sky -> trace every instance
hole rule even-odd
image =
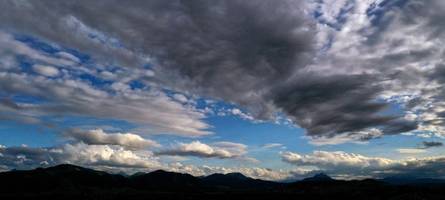
[[[215,173],[240,172],[247,176],[268,180],[283,181],[297,180],[321,172],[340,179],[380,178],[390,176],[405,176],[445,178],[445,157],[443,143],[445,139],[445,50],[445,2],[441,0],[260,0],[254,1],[232,0],[170,0],[132,1],[100,0],[59,1],[3,0],[0,6],[0,171],[45,167],[68,163],[116,173],[146,172],[161,169],[200,176]]]

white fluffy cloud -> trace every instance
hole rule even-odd
[[[118,168],[137,168],[150,169],[159,168],[160,164],[152,155],[150,152],[144,151],[137,152],[125,149],[119,146],[101,145],[88,145],[84,143],[78,143],[74,144],[66,144],[59,147],[45,148],[36,148],[24,146],[18,147],[4,147],[0,148],[0,164],[7,166],[11,168],[27,169],[39,166],[52,165],[65,163],[78,164],[76,165]]]
[[[231,173],[241,173],[246,176],[263,180],[280,181],[296,180],[304,178],[312,175],[317,172],[315,171],[303,169],[281,170],[275,170],[266,168],[256,167],[249,168],[247,167],[228,167],[208,166],[206,165],[202,166],[186,165],[179,163],[172,163],[168,165],[167,170],[178,172],[187,173],[191,174],[195,176],[202,176],[209,175],[215,173],[220,173],[224,174]]]
[[[361,154],[348,153],[340,151],[331,152],[323,151],[315,151],[310,155],[301,155],[296,153],[290,152],[284,152],[281,154],[283,161],[291,163],[298,165],[307,166],[315,166],[325,168],[360,168],[367,169],[365,168],[376,169],[381,169],[396,164],[393,160],[383,158],[375,157],[368,157],[360,155]]]
[[[131,133],[105,133],[102,129],[98,129],[86,131],[78,129],[74,129],[67,131],[64,135],[69,138],[76,141],[82,142],[86,144],[93,145],[118,145],[126,148],[133,149],[141,149],[149,147],[159,147],[160,145],[155,141],[143,138],[139,135]]]
[[[300,167],[313,167],[316,169],[324,171],[334,176],[349,177],[361,177],[365,176],[370,177],[382,177],[396,175],[406,175],[422,177],[445,177],[445,174],[442,167],[445,161],[445,157],[435,157],[413,158],[396,160],[380,157],[370,157],[358,154],[350,153],[339,151],[330,152],[326,151],[315,151],[311,154],[302,155],[292,152],[281,152],[281,157],[283,161]]]
[[[79,143],[74,145],[68,144],[63,147],[60,152],[56,149],[50,150],[55,154],[60,154],[60,156],[64,156],[65,161],[73,164],[90,165],[109,166],[114,167],[143,168],[150,169],[154,168],[159,167],[160,164],[156,160],[152,158],[150,153],[145,152],[141,155],[129,150],[125,150],[124,148],[120,147],[114,147],[107,145],[88,145],[81,143]]]
[[[41,75],[49,77],[53,77],[59,75],[59,70],[53,66],[45,65],[35,64],[37,65],[33,65],[33,67],[32,67],[35,72]]]
[[[301,179],[301,178],[309,176],[315,172],[303,169],[283,170],[275,170],[257,167],[231,167],[186,165],[178,162],[168,163],[160,163],[156,157],[149,151],[136,151],[128,150],[118,146],[112,145],[90,145],[83,143],[67,144],[60,147],[48,148],[36,148],[24,146],[18,147],[10,147],[0,146],[0,170],[21,169],[29,169],[41,166],[49,166],[58,164],[67,163],[113,172],[125,172],[129,173],[140,172],[149,172],[157,169],[161,169],[183,173],[188,173],[197,176],[209,175],[215,173],[228,173],[239,172],[250,177],[276,181]],[[235,147],[240,145],[224,142],[221,146]]]
[[[194,141],[190,143],[180,143],[175,147],[168,149],[162,150],[156,153],[158,155],[183,156],[192,156],[208,158],[218,158],[223,159],[236,158],[234,159],[247,158],[243,156],[247,153],[247,146],[243,144],[238,143],[226,142],[217,142],[210,145],[202,143],[199,141]],[[251,158],[248,160],[252,160]]]

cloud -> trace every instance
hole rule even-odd
[[[33,65],[33,67],[32,67],[35,72],[41,75],[49,77],[53,77],[59,75],[59,70],[57,68],[50,66],[45,65],[41,65],[37,64],[38,65]]]
[[[443,83],[431,70],[440,72],[443,54],[442,39],[443,29],[441,21],[444,5],[438,0],[424,1],[414,0],[392,3],[384,1],[338,1],[334,3],[315,1],[275,1],[271,0],[249,1],[220,1],[211,3],[206,1],[157,1],[140,1],[123,2],[81,1],[72,2],[44,1],[2,1],[0,6],[7,8],[0,16],[2,27],[13,32],[26,33],[42,39],[84,52],[103,65],[114,65],[137,69],[147,64],[151,65],[149,80],[157,85],[187,94],[213,98],[236,104],[246,110],[252,118],[259,120],[274,120],[277,113],[282,113],[300,127],[306,129],[306,133],[310,138],[333,139],[339,141],[337,135],[341,135],[343,141],[372,139],[376,137],[362,137],[364,132],[377,128],[383,135],[397,134],[412,131],[430,131],[443,136],[445,132],[440,126],[443,94],[440,89]],[[168,114],[156,112],[155,116],[166,116],[161,119],[147,116],[139,110],[133,110],[137,115],[131,116],[119,109],[118,119],[149,123],[165,132],[177,132],[184,135],[201,136],[210,133],[204,130],[209,127],[198,113],[176,116],[177,126],[167,126],[174,120],[166,120]],[[4,46],[19,49],[16,54],[30,51],[17,43],[4,42]],[[119,82],[111,88],[122,93],[129,89],[129,85]],[[400,105],[400,113],[388,114],[387,109],[394,104]],[[420,97],[418,105],[412,108],[404,106],[410,101]],[[47,55],[34,54],[33,60],[46,60]],[[436,120],[428,120],[424,113],[431,113]],[[65,56],[59,56],[72,63],[78,62]],[[104,71],[103,76],[114,77]],[[420,117],[413,119],[412,113]],[[114,103],[122,104],[123,99]],[[311,13],[321,13],[315,17]],[[408,119],[404,114],[411,114]],[[190,123],[193,127],[187,128]]]
[[[73,65],[67,63],[65,54],[62,59],[59,54],[51,55],[33,49],[26,44],[15,39],[9,34],[0,31],[0,42],[7,44],[14,44],[4,48],[11,48],[7,52],[15,52],[23,57],[28,62],[35,63],[32,68],[44,75],[44,77],[31,74],[25,69],[18,65],[14,66],[5,70],[0,69],[0,87],[5,97],[11,97],[18,94],[39,100],[35,102],[29,102],[23,103],[11,98],[6,105],[4,100],[0,108],[0,118],[4,119],[22,121],[38,120],[44,116],[58,115],[83,116],[123,120],[146,128],[157,134],[173,134],[190,137],[196,137],[211,134],[207,129],[211,126],[203,121],[204,114],[193,108],[172,100],[158,87],[152,87],[146,90],[131,87],[131,82],[139,79],[142,75],[134,76],[145,71],[141,69],[135,70],[134,74],[129,73],[123,74],[116,73],[115,80],[110,84],[96,84],[88,79],[78,77],[87,75],[100,83],[104,81],[98,77],[99,66],[93,66],[89,69],[83,66]],[[46,63],[51,63],[55,65],[65,67],[57,72],[60,76],[52,77],[57,73]],[[12,107],[13,103],[18,106]],[[21,116],[20,118],[10,116]]]
[[[66,144],[60,147],[40,148],[23,146],[17,147],[0,147],[0,165],[8,166],[11,170],[12,168],[21,169],[31,169],[39,166],[54,165],[65,163],[70,163],[85,166],[92,166],[118,168],[144,168],[151,169],[159,167],[159,162],[146,152],[144,156],[118,146],[102,145],[89,145],[82,143],[77,143],[75,144]]]
[[[138,124],[149,126],[158,132],[188,136],[199,136],[211,134],[206,129],[210,126],[200,120],[206,116],[201,113],[171,100],[163,93],[134,91],[130,90],[125,92],[112,94],[107,91],[95,87],[88,83],[77,80],[65,79],[44,79],[28,75],[11,73],[0,72],[0,83],[2,83],[1,89],[8,94],[15,94],[19,93],[41,98],[48,102],[45,104],[33,104],[25,110],[31,112],[41,115],[62,114],[92,116],[102,118],[111,118],[124,120]],[[13,81],[13,85],[9,84]]]
[[[161,169],[183,173],[188,173],[197,176],[209,175],[215,173],[226,173],[239,172],[250,177],[276,181],[300,179],[316,173],[309,170],[302,169],[284,170],[275,170],[257,167],[226,167],[201,165],[199,166],[182,164],[178,162],[170,163],[160,163],[149,151],[141,151],[127,150],[121,147],[112,145],[90,145],[83,143],[67,144],[59,147],[43,148],[39,148],[23,146],[17,147],[10,147],[0,146],[0,165],[2,170],[21,169],[32,169],[36,167],[40,167],[51,166],[64,163],[69,163],[97,169],[115,173],[127,172],[129,174],[137,172],[149,172],[157,169]],[[233,147],[240,146],[240,144],[223,142],[219,145]]]
[[[404,1],[350,1],[346,3],[342,1],[336,2],[334,7],[331,3],[315,2],[313,9],[320,14],[318,28],[320,34],[318,35],[319,45],[322,49],[316,62],[307,67],[311,72],[348,75],[366,74],[380,78],[371,82],[383,89],[378,93],[380,102],[384,102],[401,106],[401,111],[405,116],[405,120],[412,123],[411,130],[421,135],[427,132],[434,136],[441,136],[444,132],[440,125],[442,120],[440,116],[443,105],[442,85],[440,75],[443,53],[443,47],[437,44],[443,42],[443,24],[439,22],[445,7],[441,0],[424,1],[412,0]]]
[[[64,133],[64,136],[75,141],[84,143],[90,145],[118,145],[126,148],[133,149],[143,149],[149,147],[160,147],[160,144],[152,140],[146,139],[138,135],[131,133],[105,133],[102,129],[98,129],[86,131],[78,129],[72,129]]]
[[[50,67],[55,66],[74,66],[77,64],[71,60],[67,59],[64,57],[54,57],[48,54],[30,47],[26,44],[15,39],[12,35],[5,32],[2,29],[0,32],[0,45],[2,48],[0,51],[0,56],[8,60],[9,65],[8,69],[11,70],[11,68],[18,64],[13,57],[18,56],[25,56],[32,60],[36,62],[42,63],[42,65]],[[52,71],[54,74],[54,69],[47,70],[47,71]],[[46,69],[39,69],[43,72]],[[40,67],[37,64],[36,68]]]
[[[314,151],[312,154],[302,155],[292,152],[281,152],[281,157],[283,161],[300,167],[314,167],[334,176],[358,177],[365,176],[376,178],[397,175],[407,175],[415,177],[445,177],[445,174],[440,166],[444,164],[445,158],[440,156],[438,157],[411,158],[398,160],[379,157],[368,157],[363,155],[338,151],[331,152],[325,151]]]
[[[220,1],[216,3],[209,3],[205,1],[187,2],[178,1],[168,2],[161,1],[147,2],[127,2],[125,8],[116,9],[112,3],[84,2],[70,4],[48,1],[20,5],[10,2],[4,2],[13,10],[30,10],[27,16],[18,18],[24,25],[20,27],[8,22],[3,25],[43,37],[88,52],[99,57],[112,53],[112,57],[123,64],[127,62],[129,56],[137,57],[136,50],[156,61],[154,69],[157,81],[176,90],[183,91],[233,102],[244,107],[257,119],[273,119],[276,112],[283,112],[288,115],[300,126],[307,129],[309,135],[323,135],[330,136],[338,132],[353,132],[375,126],[383,126],[385,133],[394,133],[411,129],[413,125],[404,124],[391,117],[380,117],[376,115],[385,104],[373,103],[379,89],[370,84],[373,78],[365,76],[348,77],[344,76],[329,76],[309,74],[300,71],[312,58],[314,53],[312,24],[305,16],[303,3],[292,1],[271,1],[263,0],[254,2],[236,1]],[[69,42],[36,26],[40,21],[34,21],[33,15],[39,15],[54,26],[58,33],[75,34]],[[319,117],[320,112],[326,113],[326,118],[337,117],[336,123],[329,123]],[[97,35],[100,41],[96,42],[78,33],[86,32]],[[36,11],[45,8],[56,10],[53,17]],[[98,16],[117,20],[98,20]],[[343,91],[346,95],[334,95]],[[316,111],[306,107],[318,107]],[[130,20],[131,16],[139,20]],[[124,48],[108,48],[116,46]],[[315,89],[313,94],[308,92]],[[127,54],[120,51],[131,52]],[[334,124],[339,124],[337,129]]]
[[[417,154],[424,153],[427,151],[423,149],[409,148],[399,148],[401,149],[396,149],[396,151],[402,154]]]
[[[205,158],[210,158],[231,159],[245,159],[244,155],[247,153],[247,146],[243,144],[238,143],[226,142],[217,142],[212,144],[211,146],[200,142],[201,141],[194,141],[190,143],[180,143],[175,147],[168,149],[162,150],[158,152],[155,152],[155,155],[183,156],[193,156]]]
[[[274,101],[287,112],[292,120],[302,127],[306,129],[309,136],[322,137],[333,137],[338,134],[345,134],[353,135],[358,133],[378,126],[384,134],[394,134],[411,131],[418,126],[414,123],[403,120],[396,116],[379,115],[387,105],[383,103],[376,102],[375,99],[382,88],[373,84],[375,77],[364,75],[334,75],[326,77],[306,75],[305,77],[299,77],[298,81],[288,85],[278,90]]]
[[[348,168],[367,169],[379,169],[387,167],[393,165],[395,162],[389,159],[374,157],[366,157],[358,154],[342,152],[342,151],[329,152],[325,151],[314,151],[312,155],[301,155],[296,153],[290,152],[285,152],[281,153],[282,160],[286,162],[298,165],[309,166],[315,166],[320,167],[326,169],[330,169],[334,168],[336,169],[347,170]]]
[[[230,109],[229,112],[231,114],[235,116],[237,116],[241,118],[242,119],[253,121],[255,120],[254,117],[253,117],[250,115],[244,112],[237,108],[232,108],[234,109]]]
[[[268,149],[280,147],[284,147],[284,145],[279,143],[270,143],[262,145],[262,147]]]
[[[67,157],[64,162],[75,163],[83,165],[94,165],[127,168],[153,168],[158,167],[159,164],[149,153],[145,152],[145,155],[139,155],[132,151],[126,150],[120,147],[112,147],[108,145],[88,145],[81,143],[79,143],[74,145],[68,144],[63,147],[62,151],[62,155]]]
[[[352,133],[347,133],[339,134],[332,136],[317,136],[309,138],[309,143],[317,146],[330,145],[334,145],[346,143],[350,143],[363,144],[367,142],[369,140],[379,138],[383,136],[383,134],[380,130],[375,128],[370,128],[372,129],[360,131]]]
[[[177,100],[179,102],[183,103],[187,103],[188,101],[187,97],[185,95],[181,94],[174,94],[173,97],[173,99]]]
[[[428,149],[426,148],[441,147],[443,146],[443,143],[442,142],[432,141],[423,141],[421,144],[421,148]]]
[[[179,163],[170,163],[167,169],[171,171],[186,173],[191,174],[195,176],[204,176],[216,173],[226,174],[229,173],[241,173],[246,176],[258,179],[276,181],[292,181],[301,179],[312,175],[316,173],[315,171],[302,169],[282,170],[275,170],[266,168],[256,167],[250,167],[252,168],[244,167],[232,167],[210,166],[205,165],[201,166],[187,165]]]

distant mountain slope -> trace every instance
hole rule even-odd
[[[38,168],[34,170],[26,171],[22,171],[20,170],[0,173],[0,191],[12,192],[37,191],[76,190],[80,188],[103,188],[120,187],[126,185],[126,180],[124,176],[120,175],[114,175],[103,172],[72,165],[64,164],[53,167],[45,168]]]
[[[336,181],[329,176],[323,173],[320,173],[313,176],[314,177],[309,177],[302,180],[300,181],[305,182],[331,182]]]
[[[129,177],[130,186],[138,188],[153,189],[185,189],[196,188],[201,186],[201,181],[200,179],[189,174],[185,174],[172,172],[168,172],[163,170],[158,170],[149,173],[141,174],[140,173]]]
[[[131,176],[116,175],[72,165],[65,164],[53,167],[36,169],[27,171],[13,171],[0,173],[0,199],[22,199],[26,197],[30,199],[142,199],[235,199],[241,198],[258,200],[263,199],[358,199],[362,200],[371,199],[445,199],[445,180],[439,179],[414,179],[407,177],[390,177],[380,180],[371,179],[346,181],[333,179],[325,174],[321,174],[291,183],[279,183],[249,178],[240,173],[214,174],[203,177],[195,177],[191,175],[160,170],[148,173],[137,173]]]
[[[444,184],[445,186],[445,180],[443,179],[423,178],[414,177],[406,176],[390,176],[392,177],[387,177],[380,180],[382,181],[390,184],[397,185],[439,185]]]
[[[213,174],[202,178],[202,181],[204,185],[222,188],[239,189],[251,189],[268,188],[279,185],[279,183],[274,182],[255,179],[247,177],[240,173],[229,173],[227,174]]]

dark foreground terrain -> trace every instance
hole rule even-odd
[[[391,200],[406,199],[445,199],[445,181],[440,179],[413,179],[401,177],[391,177],[379,180],[342,181],[332,179],[325,175],[321,174],[299,181],[291,183],[279,183],[248,178],[238,173],[224,174],[215,174],[204,177],[195,177],[191,175],[163,171],[159,170],[149,173],[140,173],[130,176],[116,175],[71,165],[60,165],[54,167],[37,169],[28,171],[13,171],[0,173],[0,199],[120,199],[124,200],[139,199],[251,199],[315,199],[357,199],[361,200],[372,199],[387,199]]]

